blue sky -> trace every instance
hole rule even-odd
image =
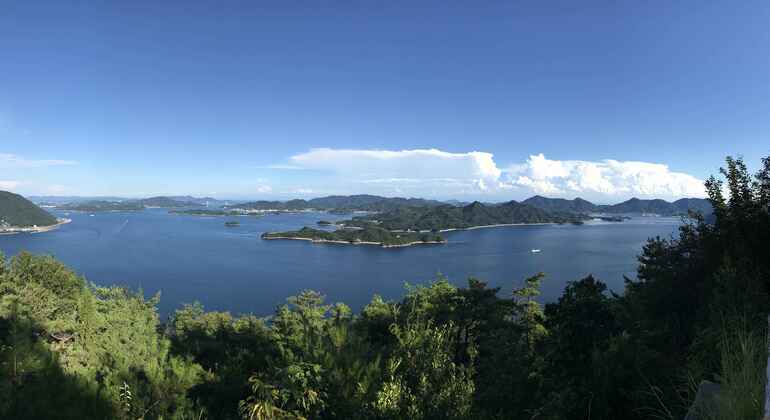
[[[520,199],[536,193],[608,201],[634,196],[673,197],[702,194],[698,182],[716,171],[726,155],[742,155],[753,166],[770,151],[770,3],[763,1],[725,2],[316,2],[156,2],[39,2],[3,2],[0,17],[0,187],[25,194],[102,195],[204,194],[225,197],[274,198],[360,192],[446,198]]]

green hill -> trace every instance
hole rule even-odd
[[[678,200],[672,203],[659,199],[648,200],[644,199],[633,198],[618,204],[607,206],[600,206],[598,211],[608,213],[644,213],[657,214],[663,216],[668,216],[685,215],[691,210],[707,215],[712,213],[712,206],[706,199],[690,198]]]
[[[643,199],[633,198],[618,204],[610,205],[596,205],[579,197],[572,200],[557,198],[549,198],[536,195],[521,202],[550,212],[555,212],[581,214],[594,213],[636,214],[643,213],[657,214],[663,216],[669,216],[686,215],[691,210],[707,215],[712,213],[712,206],[706,199],[694,198],[685,198],[670,202],[660,199]]]
[[[522,203],[548,211],[553,212],[587,213],[598,211],[597,210],[597,206],[589,201],[579,198],[571,200],[560,198],[549,198],[537,195],[524,200]]]
[[[583,218],[578,215],[550,212],[528,205],[514,201],[493,205],[484,204],[477,201],[462,207],[447,205],[428,207],[401,207],[388,212],[356,218],[341,223],[350,226],[359,226],[363,227],[373,223],[385,229],[392,230],[432,230],[455,229],[502,224],[533,223],[579,223]]]
[[[36,225],[39,226],[49,226],[57,223],[56,218],[30,201],[20,195],[4,191],[0,191],[0,226],[27,227]]]

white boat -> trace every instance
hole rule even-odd
[[[539,249],[532,249],[531,252],[534,253],[539,253],[542,251]]]

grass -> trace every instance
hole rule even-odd
[[[701,408],[698,414],[700,419],[711,420],[759,420],[763,418],[765,393],[767,358],[768,354],[767,345],[767,332],[765,328],[760,329],[752,328],[750,324],[744,320],[740,319],[732,322],[725,322],[722,326],[722,331],[719,347],[721,370],[718,380],[720,389],[713,403]]]

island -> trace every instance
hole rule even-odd
[[[89,212],[130,212],[141,211],[145,209],[144,205],[135,201],[117,201],[94,200],[90,201],[69,203],[58,206],[58,209],[70,211]]]
[[[264,233],[261,238],[267,240],[287,239],[292,240],[304,240],[316,243],[330,243],[360,245],[377,245],[387,248],[402,247],[423,244],[441,244],[447,242],[444,238],[435,233],[407,232],[394,232],[375,226],[368,226],[364,228],[343,228],[332,232],[305,227],[297,231],[277,232]]]
[[[553,213],[531,206],[513,201],[507,203],[490,205],[476,202],[463,206],[446,205],[414,207],[401,207],[388,211],[356,217],[336,223],[339,229],[332,231],[320,230],[307,227],[294,231],[264,233],[262,239],[286,239],[307,240],[317,243],[370,244],[380,245],[385,247],[445,243],[446,239],[440,233],[456,230],[519,225],[562,223],[572,223],[579,224],[589,217],[584,215]],[[331,222],[319,221],[319,225],[333,224]]]
[[[335,225],[335,223],[325,220],[320,220],[316,223],[320,226],[331,226]]]
[[[69,219],[58,219],[54,216],[20,195],[5,191],[0,191],[0,234],[30,233],[43,232],[54,229],[63,224],[71,222]]]
[[[236,227],[240,226],[240,223],[237,221],[228,221],[223,224],[227,227]]]

